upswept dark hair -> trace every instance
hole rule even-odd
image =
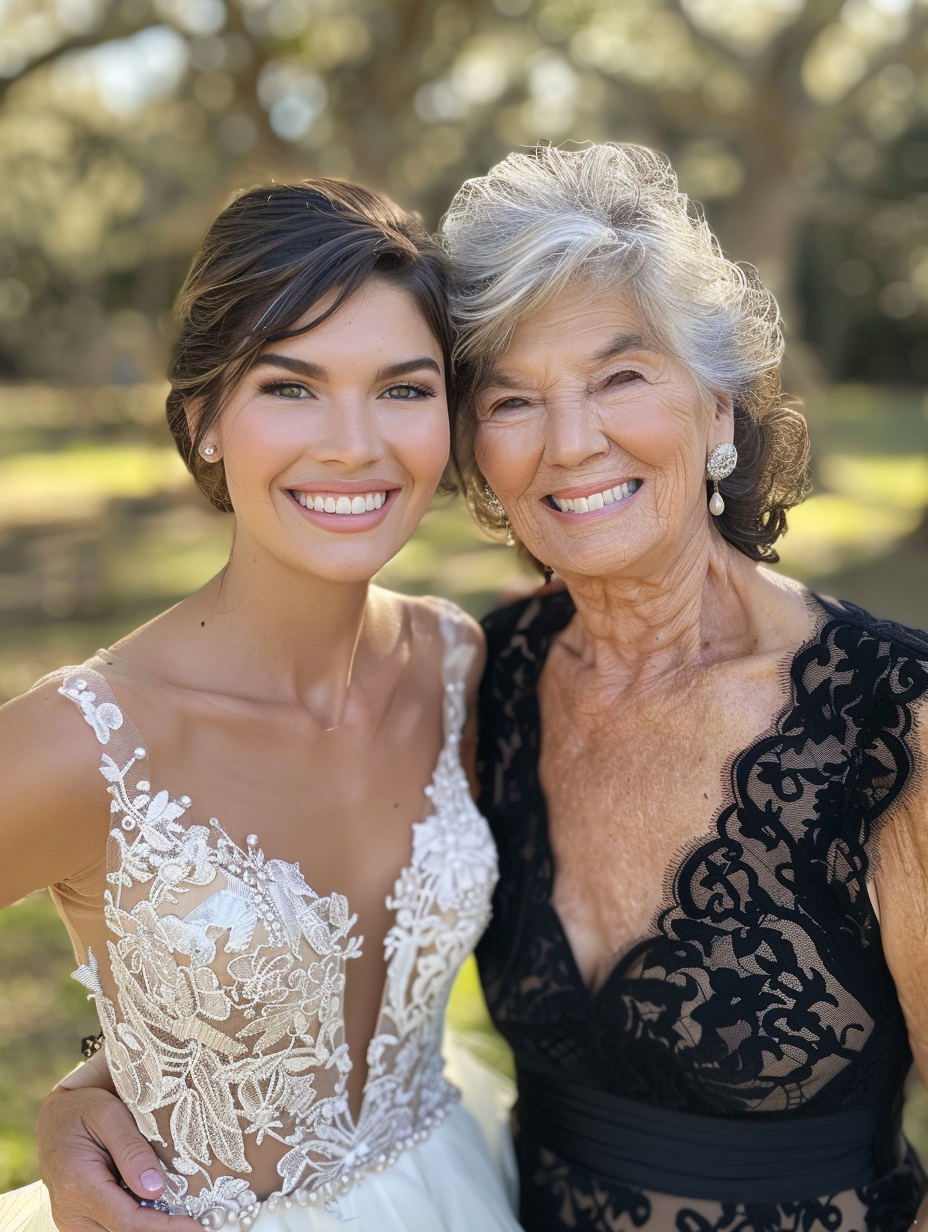
[[[167,419],[178,449],[195,481],[216,508],[229,513],[232,509],[222,462],[208,464],[198,452],[234,388],[267,345],[307,332],[323,322],[372,277],[384,280],[410,293],[442,350],[449,404],[453,408],[452,369],[453,332],[448,313],[448,278],[446,257],[418,218],[382,196],[356,184],[319,177],[290,185],[272,184],[243,192],[220,214],[205,237],[179,295],[175,309],[180,329],[169,372],[171,388],[167,398]],[[333,302],[307,325],[295,329],[295,323],[332,291]],[[194,407],[195,429],[191,435],[186,409]]]

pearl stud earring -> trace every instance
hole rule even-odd
[[[719,491],[719,482],[731,475],[737,464],[738,457],[737,450],[733,444],[721,443],[713,448],[708,457],[706,467],[707,479],[713,483],[714,491],[709,501],[709,509],[711,514],[716,517],[720,516],[725,510],[725,503]]]

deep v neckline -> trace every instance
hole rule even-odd
[[[448,686],[442,681],[442,742],[428,781],[423,787],[424,815],[410,825],[410,856],[397,872],[382,900],[391,920],[382,942],[384,970],[383,985],[378,1003],[373,1033],[363,1050],[366,1056],[372,1044],[383,1036],[389,1015],[388,1002],[395,965],[401,960],[402,948],[390,942],[398,926],[402,905],[396,898],[398,889],[416,876],[417,839],[435,818],[437,808],[433,802],[441,769],[446,768],[450,758],[464,776],[457,753],[454,715],[448,712],[461,700],[449,696]],[[364,937],[353,933],[358,918],[352,911],[350,898],[334,889],[325,895],[319,894],[305,877],[298,861],[287,861],[267,854],[262,844],[259,828],[246,839],[247,849],[229,835],[218,816],[211,812],[207,821],[189,821],[188,825],[207,825],[211,833],[211,847],[218,854],[220,847],[234,852],[234,859],[243,866],[255,858],[287,868],[296,885],[305,889],[316,907],[329,909],[339,899],[344,901],[349,919],[345,935],[348,944],[364,945]],[[103,721],[112,729],[121,728],[148,757],[150,748],[100,672],[96,673],[104,683],[109,694],[102,706],[114,705],[119,714],[119,720],[113,715]],[[371,1087],[377,1076],[376,1067],[369,1063],[357,1104],[357,1115],[352,1111],[350,1091],[346,1091],[345,1113],[355,1136],[363,1124]],[[109,650],[100,650],[89,662],[115,660],[164,687],[175,687]],[[193,806],[192,798],[184,793],[176,798],[151,783],[151,798],[163,797],[178,808],[180,817],[186,815]],[[443,647],[442,676],[446,675],[448,658],[454,648],[445,640]],[[353,1069],[351,1051],[345,1039],[344,1053]],[[342,1012],[342,1032],[345,1032],[344,1006]],[[209,896],[197,904],[198,908],[209,901]],[[152,770],[149,762],[146,773]]]
[[[424,794],[423,815],[409,825],[410,849],[385,896],[391,922],[383,942],[383,982],[355,1117],[348,1102],[351,1065],[345,1030],[345,966],[358,947],[347,898],[335,892],[320,899],[294,862],[265,858],[256,833],[239,845],[215,819],[153,783],[147,748],[92,660],[82,667],[62,669],[59,692],[77,706],[103,746],[99,769],[107,784],[111,812],[104,903],[105,941],[74,974],[96,1000],[114,1082],[145,1136],[173,1152],[177,1171],[167,1169],[169,1210],[199,1217],[218,1208],[254,1218],[262,1202],[249,1188],[248,1173],[259,1167],[269,1204],[293,1193],[300,1205],[336,1200],[373,1171],[382,1171],[427,1138],[456,1103],[456,1092],[444,1078],[440,1047],[444,1010],[453,980],[487,924],[499,869],[489,827],[472,800],[459,753],[469,674],[478,647],[468,621],[451,605],[435,602],[444,647],[441,665],[443,740]],[[280,1144],[258,1160],[246,1148],[269,1139]]]
[[[566,628],[577,610],[566,590],[563,608],[547,631],[536,661],[535,677],[528,691],[528,729],[539,732],[539,738],[532,756],[530,785],[535,797],[538,821],[539,865],[545,872],[546,882],[543,905],[551,920],[551,934],[562,953],[566,971],[586,1005],[594,1007],[606,999],[612,986],[639,978],[625,974],[655,942],[665,938],[659,924],[674,905],[674,888],[685,865],[721,837],[721,822],[737,805],[734,782],[737,765],[755,749],[781,733],[782,725],[796,704],[795,664],[804,653],[821,641],[830,616],[827,606],[816,593],[807,590],[804,597],[816,617],[812,631],[795,649],[781,656],[776,670],[783,697],[769,724],[752,742],[729,755],[720,768],[722,791],[719,805],[703,830],[675,847],[661,877],[664,890],[646,933],[637,938],[619,955],[600,984],[592,989],[584,978],[566,929],[554,901],[554,890],[557,873],[554,851],[551,842],[547,799],[540,781],[541,736],[542,728],[539,689],[543,672],[555,638]]]

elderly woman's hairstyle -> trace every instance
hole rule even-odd
[[[383,280],[410,293],[443,351],[447,380],[451,371],[453,336],[447,310],[448,282],[446,257],[416,217],[360,185],[318,178],[291,185],[272,184],[240,194],[216,219],[196,256],[177,303],[180,332],[171,363],[167,416],[178,450],[202,491],[222,512],[232,509],[221,461],[210,465],[200,455],[200,449],[234,388],[267,345],[309,331],[329,317],[371,277]],[[326,308],[299,329],[295,324],[327,295],[332,297]]]
[[[665,159],[647,148],[608,144],[570,151],[542,145],[532,152],[511,154],[483,177],[468,181],[454,198],[441,226],[453,269],[452,313],[459,331],[457,353],[463,400],[454,449],[472,510],[487,529],[502,530],[505,524],[499,505],[488,492],[474,457],[475,399],[519,322],[568,287],[586,279],[629,295],[658,346],[684,362],[706,394],[733,396],[738,469],[722,485],[726,511],[715,521],[724,537],[751,559],[778,560],[773,544],[786,528],[786,512],[808,492],[808,440],[804,418],[782,401],[778,370],[784,347],[776,303],[753,268],[725,258],[701,213],[679,192],[675,174]]]

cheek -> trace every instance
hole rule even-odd
[[[389,451],[413,478],[424,485],[437,486],[447,464],[450,451],[450,426],[447,411],[436,407],[436,411],[418,416],[414,414],[400,420],[392,427],[387,442]]]
[[[544,447],[543,435],[538,425],[509,425],[481,424],[478,428],[475,441],[475,454],[478,465],[491,488],[500,495],[517,496],[527,489],[534,478]]]
[[[305,424],[301,427],[299,414],[250,413],[248,406],[221,418],[223,452],[227,467],[240,472],[243,480],[251,473],[257,477],[266,471],[277,468],[305,443],[306,433]]]
[[[655,402],[643,401],[629,414],[627,408],[615,416],[609,434],[622,451],[642,463],[651,471],[660,488],[668,488],[663,494],[666,498],[674,495],[679,498],[701,484],[703,464],[699,435],[699,424],[692,406],[681,399],[662,399]]]

